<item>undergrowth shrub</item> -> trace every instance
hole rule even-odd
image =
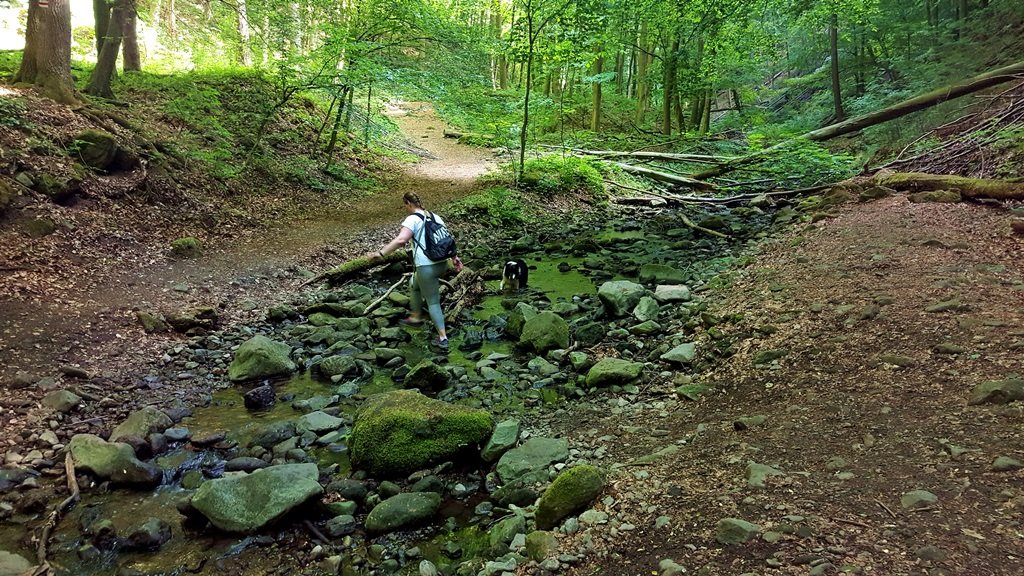
[[[520,225],[527,222],[526,209],[520,193],[503,186],[495,186],[480,193],[468,196],[451,204],[448,211],[452,215],[463,220],[478,222],[485,225],[498,226]]]
[[[601,174],[590,162],[583,158],[552,155],[526,161],[520,183],[523,188],[534,192],[543,197],[549,198],[571,192],[582,193],[597,200],[603,200],[607,198]]]

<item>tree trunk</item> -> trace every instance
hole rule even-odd
[[[114,95],[111,88],[111,83],[116,71],[116,64],[121,45],[122,37],[128,10],[127,5],[131,0],[116,0],[111,10],[111,19],[107,28],[107,34],[96,65],[92,73],[88,84],[85,89],[85,93],[107,99],[113,99]]]
[[[138,15],[136,0],[128,0],[127,10],[123,32],[123,45],[122,49],[123,63],[123,69],[125,72],[132,71],[141,71],[141,61],[138,43],[137,29]]]
[[[649,99],[648,65],[649,59],[648,53],[649,49],[647,42],[647,23],[643,22],[640,28],[636,64],[637,68],[636,75],[636,109],[635,122],[639,125],[643,124],[644,117],[647,111]]]
[[[534,48],[532,34],[532,26],[531,26],[528,50],[528,56],[526,64],[526,86],[524,98],[523,119],[520,136],[519,167],[517,181],[521,181],[523,177],[524,171],[525,153],[527,142],[527,137],[529,117],[529,103],[531,88],[531,79]]]
[[[679,175],[666,173],[634,165],[613,162],[613,164],[625,172],[643,177],[677,186],[707,190],[714,190],[717,188],[713,184],[703,181]]]
[[[20,68],[12,81],[31,83],[39,87],[42,94],[60,103],[75,105],[80,103],[70,71],[71,35],[71,17],[69,0],[50,0],[49,7],[41,9],[36,1],[29,2],[24,49]]]
[[[621,51],[617,51],[615,58],[615,62],[614,69],[615,75],[616,93],[621,95],[625,92],[624,85],[624,72],[625,59],[624,55]]]
[[[842,103],[839,68],[838,45],[838,17],[835,12],[830,17],[829,28],[831,63],[831,80],[834,109],[834,116],[833,120],[837,122],[841,121],[845,118],[845,114]]]
[[[111,14],[111,5],[105,0],[93,0],[94,27],[96,54],[98,59],[107,35]]]
[[[325,170],[330,168],[333,159],[333,155],[338,139],[339,130],[342,125],[343,111],[348,94],[346,93],[352,89],[346,86],[338,99],[339,103],[336,113],[334,122],[326,151]]]
[[[946,190],[952,190],[958,192],[965,198],[988,198],[1000,200],[1019,200],[1024,199],[1024,183],[1004,180],[991,180],[968,178],[952,175],[937,175],[921,173],[897,173],[880,175],[871,181],[900,191],[915,192]]]
[[[240,54],[241,64],[246,67],[251,67],[253,63],[250,42],[250,33],[246,0],[238,0],[237,5],[237,26],[240,39]]]
[[[699,129],[699,134],[704,135],[710,131],[710,121],[711,111],[715,93],[713,89],[709,88],[705,90],[704,101],[702,109],[702,116]]]
[[[600,132],[602,109],[602,101],[603,97],[602,90],[602,84],[598,81],[592,82],[592,110],[590,126],[591,130],[595,132]],[[593,74],[596,76],[603,73],[604,56],[598,56],[593,63]],[[601,48],[594,48],[599,52]]]
[[[664,57],[664,73],[663,78],[664,90],[662,106],[662,134],[667,135],[671,135],[672,131],[672,104],[676,87],[676,67],[677,55],[679,47],[679,37],[673,39],[671,46],[666,51]]]
[[[1017,75],[1024,74],[1024,60],[974,77],[954,85],[945,86],[877,111],[828,126],[806,133],[798,138],[814,141],[822,141],[867,128],[977,91],[1017,79]],[[791,142],[791,139],[752,154],[731,160],[694,176],[694,178],[703,179],[718,176],[740,167],[754,163],[776,152]]]
[[[177,38],[177,25],[175,5],[175,0],[167,0],[165,21],[167,26],[167,34],[173,39]]]
[[[678,89],[675,91],[674,106],[677,126],[680,133],[684,132],[686,129],[686,124],[685,111],[681,95]]]

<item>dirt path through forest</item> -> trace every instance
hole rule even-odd
[[[222,319],[244,319],[270,302],[286,298],[304,278],[305,270],[318,272],[387,240],[400,218],[400,196],[406,190],[418,191],[429,206],[439,206],[473,192],[476,178],[496,165],[491,151],[467,146],[443,137],[444,123],[428,103],[403,103],[389,107],[387,112],[400,127],[413,147],[421,149],[420,159],[385,184],[386,191],[353,201],[349,209],[320,219],[288,223],[241,241],[214,243],[199,259],[173,260],[160,253],[146,254],[140,245],[125,247],[123,253],[132,253],[130,260],[113,251],[106,262],[83,261],[78,268],[63,270],[59,295],[15,299],[4,295],[0,318],[0,354],[4,359],[2,382],[8,381],[20,370],[37,377],[55,375],[58,366],[76,364],[97,373],[119,372],[119,368],[151,361],[155,351],[166,344],[166,338],[145,338],[135,318],[135,310],[172,311],[200,305],[219,307]]]

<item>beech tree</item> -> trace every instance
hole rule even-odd
[[[50,0],[42,2],[35,0],[29,3],[25,47],[20,68],[14,78],[15,82],[31,83],[39,87],[43,94],[61,103],[72,104],[80,103],[70,71],[71,39],[71,17],[69,0]]]
[[[115,73],[118,54],[120,49],[125,26],[130,9],[129,4],[131,0],[115,0],[97,63],[91,75],[85,92],[90,95],[113,99],[114,95],[110,86]]]

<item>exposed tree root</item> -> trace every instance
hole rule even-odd
[[[67,452],[65,458],[65,470],[67,478],[67,483],[70,495],[64,500],[52,511],[43,527],[37,546],[36,554],[38,566],[30,573],[34,576],[51,575],[56,573],[47,560],[49,539],[52,533],[64,515],[68,511],[76,504],[80,497],[80,491],[75,474],[75,467],[73,458],[70,452]]]
[[[962,197],[974,199],[987,198],[1001,200],[1024,200],[1024,182],[1004,180],[979,179],[950,175],[942,175],[918,173],[889,173],[883,172],[867,182],[892,188],[899,191],[914,192],[949,190],[959,192]]]

